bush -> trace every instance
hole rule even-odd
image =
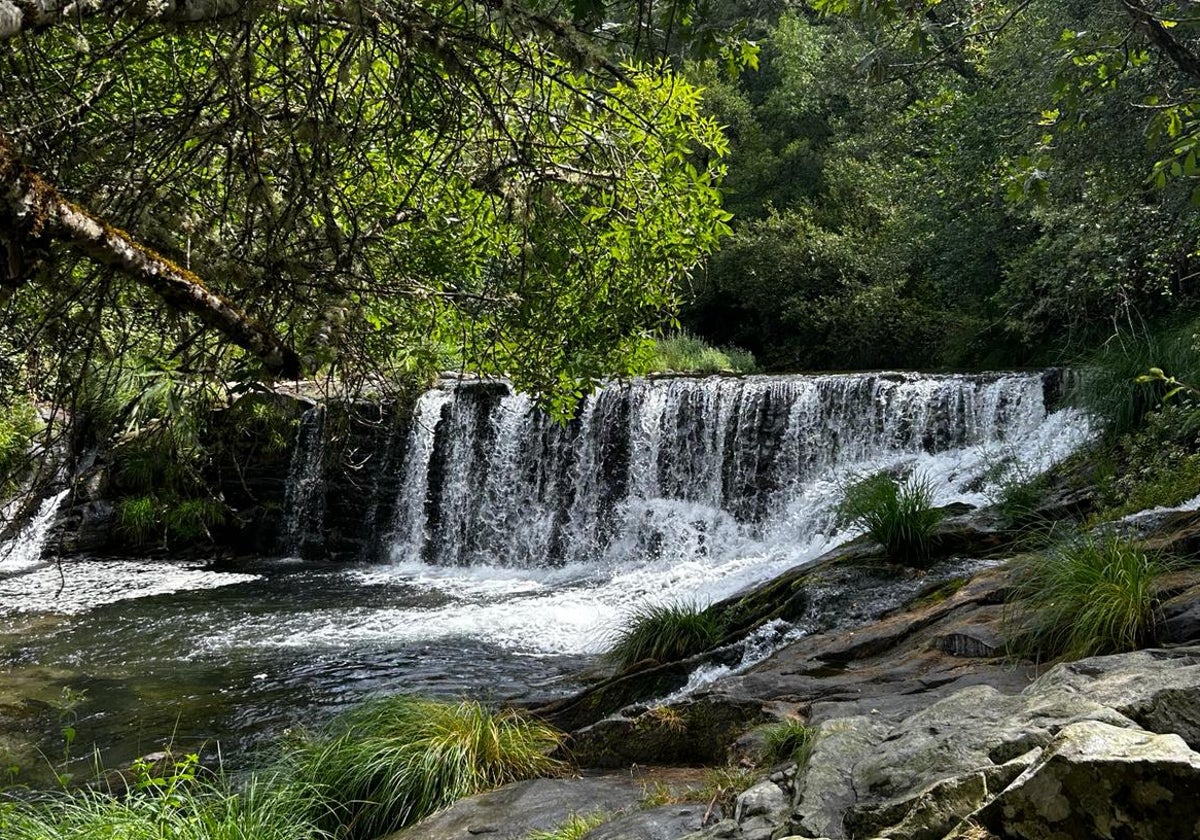
[[[1170,567],[1131,542],[1115,536],[1082,535],[1065,540],[1047,550],[1018,560],[1006,631],[1010,648],[1015,652],[1041,659],[1072,659],[1137,649],[1149,640],[1153,626],[1156,582]]]
[[[678,661],[712,648],[722,640],[725,630],[724,623],[716,614],[693,603],[678,602],[638,607],[632,612],[624,626],[616,631],[607,657],[621,668],[626,668],[642,660],[651,659],[660,662]]]
[[[693,335],[684,332],[655,341],[654,355],[649,368],[652,372],[708,373],[751,373],[755,368],[754,356],[749,352],[738,348],[715,349]]]
[[[561,770],[563,764],[549,756],[561,743],[562,735],[551,727],[511,712],[495,712],[476,702],[447,703],[401,695],[361,705],[339,718],[328,736],[297,745],[290,756],[296,778],[324,795],[328,804],[321,822],[339,838],[373,838],[394,831],[460,799],[517,780],[553,774]]]
[[[919,565],[927,561],[934,532],[943,515],[933,504],[933,484],[927,477],[911,476],[901,482],[884,471],[861,479],[844,488],[842,500],[837,508],[841,522],[862,528],[870,538],[884,547],[889,557],[894,560],[912,565]]]

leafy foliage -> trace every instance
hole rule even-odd
[[[1048,550],[1021,558],[1014,569],[1017,582],[1012,595],[1007,632],[1011,647],[1019,653],[1050,659],[1068,659],[1133,650],[1149,641],[1154,616],[1156,580],[1170,568],[1170,564],[1158,559],[1128,541],[1115,536],[1078,535],[1064,540]]]
[[[920,565],[927,560],[933,535],[943,513],[933,505],[933,483],[926,477],[912,475],[901,482],[885,471],[861,478],[845,487],[838,511],[842,522],[861,528],[876,542],[883,546],[892,559],[912,565]]]
[[[1150,368],[1157,368],[1178,379],[1188,381],[1200,376],[1200,349],[1196,344],[1200,323],[1189,320],[1117,333],[1101,347],[1083,360],[1073,392],[1075,402],[1101,420],[1110,434],[1116,436],[1130,432],[1137,428],[1152,410],[1160,406],[1170,387],[1165,381],[1138,381]]]
[[[26,464],[30,444],[40,427],[36,410],[28,400],[18,400],[9,405],[0,405],[0,491],[6,489],[17,474]]]
[[[511,712],[496,712],[477,702],[444,703],[403,694],[362,705],[341,716],[328,734],[296,745],[289,759],[294,777],[321,794],[326,800],[319,822],[341,838],[374,838],[407,825],[463,797],[518,780],[560,772],[563,764],[549,755],[561,743],[562,735],[547,725]]]
[[[647,659],[663,662],[677,661],[710,649],[721,641],[725,632],[721,618],[711,610],[701,608],[695,603],[674,602],[659,604],[648,604],[634,609],[614,635],[607,657],[622,669]]]

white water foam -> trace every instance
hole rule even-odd
[[[1040,375],[1012,374],[987,378],[881,375],[666,381],[611,387],[588,402],[574,428],[555,427],[537,415],[526,397],[509,394],[473,402],[439,390],[422,396],[407,451],[393,564],[345,571],[360,586],[406,586],[429,597],[397,600],[397,605],[309,612],[294,624],[241,624],[212,644],[332,647],[461,639],[484,641],[525,655],[590,654],[605,650],[613,632],[640,606],[668,602],[712,603],[808,561],[854,534],[837,526],[835,506],[849,477],[882,469],[912,471],[932,481],[937,504],[989,502],[987,480],[998,462],[1012,458],[1031,476],[1071,453],[1093,436],[1084,416],[1069,409],[1046,414]]]
[[[43,563],[42,557],[45,545],[59,507],[69,491],[65,490],[45,499],[34,516],[13,539],[0,544],[0,576],[4,577],[29,571]]]
[[[0,614],[43,613],[66,615],[82,614],[105,604],[179,592],[208,589],[256,580],[256,575],[219,573],[162,561],[110,560],[87,559],[78,561],[65,561],[63,565],[40,563],[17,576],[0,578]]]

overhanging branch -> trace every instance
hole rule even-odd
[[[96,262],[113,268],[156,294],[171,308],[194,316],[207,326],[221,332],[234,343],[261,359],[265,367],[274,374],[290,378],[298,377],[301,372],[300,358],[270,331],[250,318],[229,301],[207,289],[198,276],[139,243],[129,234],[112,226],[61,196],[54,187],[23,164],[11,139],[0,131],[0,221],[16,235],[30,239],[59,241]]]

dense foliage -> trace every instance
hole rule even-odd
[[[1115,332],[1142,333],[1145,321],[1195,306],[1195,257],[1200,218],[1191,204],[1197,172],[1190,144],[1198,125],[1191,115],[1195,80],[1131,17],[1130,4],[1058,2],[923,3],[917,15],[904,3],[828,1],[763,22],[761,70],[725,82],[711,63],[694,65],[691,72],[708,86],[707,105],[729,128],[733,150],[726,182],[736,233],[713,259],[683,322],[711,341],[745,346],[768,368],[969,367],[1071,361]],[[1158,3],[1177,47],[1192,49],[1197,23]]]

